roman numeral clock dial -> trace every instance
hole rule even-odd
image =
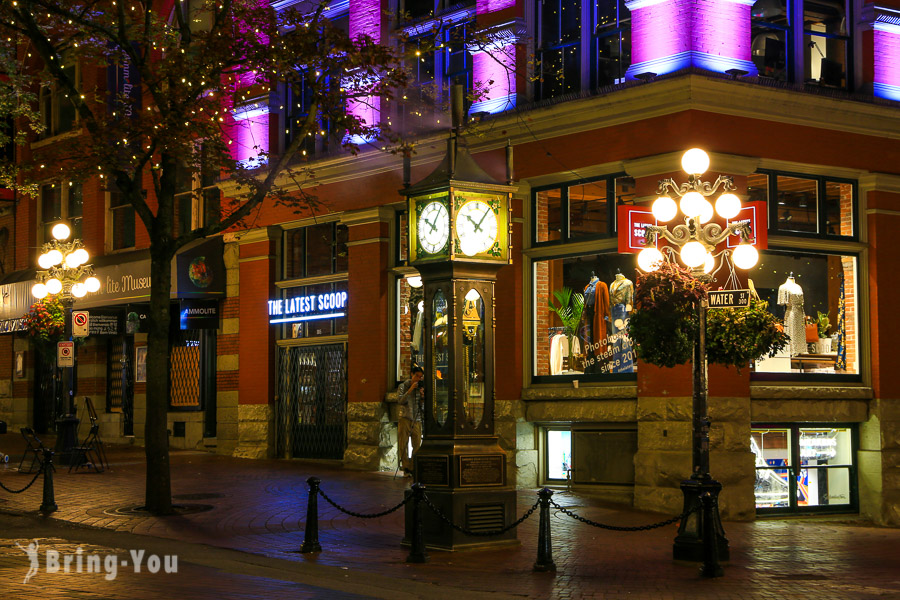
[[[498,230],[498,222],[496,214],[489,204],[481,200],[470,200],[461,206],[457,212],[456,219],[456,233],[460,243],[460,249],[466,256],[471,256],[488,251],[494,244],[497,238]]]

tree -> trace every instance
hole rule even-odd
[[[151,280],[147,368],[146,459],[146,508],[161,515],[172,510],[166,423],[168,375],[170,264],[177,251],[188,243],[241,224],[267,201],[309,209],[317,201],[302,188],[310,176],[304,144],[327,127],[337,135],[332,141],[354,152],[350,135],[372,138],[388,134],[360,118],[354,106],[365,105],[370,98],[387,97],[406,82],[396,51],[362,36],[353,40],[328,21],[326,5],[312,2],[279,14],[264,0],[169,0],[22,0],[0,2],[0,31],[2,35],[0,97],[0,115],[16,126],[0,129],[0,143],[14,142],[24,146],[16,161],[0,165],[0,183],[35,196],[38,181],[51,177],[79,181],[99,176],[132,206],[150,236]],[[232,119],[232,110],[255,98],[264,97],[277,86],[287,86],[306,101],[306,114],[293,123],[295,135],[280,153],[258,145],[237,157],[231,133],[241,126]],[[179,227],[176,199],[177,175],[199,176],[211,173],[229,180],[236,191],[194,228]],[[100,85],[87,89],[87,69],[127,68],[135,87],[111,94]],[[72,134],[53,138],[53,143],[35,150],[23,145],[41,135],[56,135],[55,123],[38,104],[55,100],[73,120]],[[275,184],[289,176],[300,189],[289,192]],[[152,185],[152,194],[142,193],[147,181]]]

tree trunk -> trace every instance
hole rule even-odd
[[[172,514],[171,486],[167,426],[167,415],[169,392],[169,333],[170,321],[171,263],[173,253],[168,249],[151,248],[151,288],[147,364],[145,443],[145,451],[147,464],[146,477],[145,504],[148,511],[155,514]]]

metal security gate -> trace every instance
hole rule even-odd
[[[342,459],[347,440],[347,389],[346,344],[330,344],[313,346],[287,346],[278,348],[278,454],[286,457]]]
[[[169,406],[171,410],[205,410],[203,436],[211,438],[216,436],[216,330],[199,329],[177,330],[171,332],[169,355]]]
[[[107,412],[121,412],[123,416],[124,435],[129,436],[134,435],[133,416],[133,380],[132,359],[134,351],[133,338],[126,336],[119,336],[109,339],[107,375],[108,386],[107,393]]]

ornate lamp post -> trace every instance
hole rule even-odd
[[[43,245],[43,252],[38,259],[38,264],[41,269],[36,274],[37,283],[32,287],[32,295],[38,299],[42,299],[49,295],[57,296],[63,305],[65,313],[65,338],[71,340],[72,334],[72,307],[75,299],[84,297],[88,292],[97,292],[101,286],[100,282],[93,274],[92,266],[87,263],[90,258],[80,239],[69,240],[71,233],[69,226],[64,223],[57,223],[51,230],[53,239]],[[78,421],[75,415],[74,399],[75,389],[75,370],[72,366],[69,373],[68,398],[67,409],[69,414],[59,421],[60,427],[58,449],[65,455],[77,442],[77,427]]]
[[[731,259],[738,268],[750,269],[758,262],[758,252],[754,246],[750,225],[745,222],[730,223],[725,226],[711,221],[715,213],[727,221],[736,217],[741,211],[741,200],[732,192],[735,188],[732,178],[721,175],[711,184],[700,179],[709,166],[709,157],[703,150],[695,148],[687,151],[682,158],[682,167],[688,175],[688,182],[678,185],[671,178],[660,181],[657,198],[651,209],[658,222],[667,223],[677,216],[680,208],[685,223],[672,226],[671,230],[665,225],[647,226],[646,231],[647,247],[638,254],[638,266],[645,271],[655,271],[664,259],[663,253],[656,247],[660,237],[672,244],[663,248],[673,258],[676,247],[680,247],[679,257],[698,279],[709,282],[718,257],[730,253],[727,248],[716,253],[716,247],[730,236],[739,235],[742,242],[731,253]],[[692,472],[690,479],[682,483],[685,511],[698,508],[701,496],[710,495],[714,506],[713,524],[721,561],[729,557],[728,545],[718,512],[717,496],[723,486],[709,474],[709,419],[707,411],[706,313],[708,306],[704,299],[698,308],[699,331],[693,347]],[[674,559],[699,561],[703,558],[699,513],[695,511],[681,522],[673,549]],[[713,204],[706,199],[717,193],[720,187],[724,191]],[[680,198],[677,205],[669,193]]]

